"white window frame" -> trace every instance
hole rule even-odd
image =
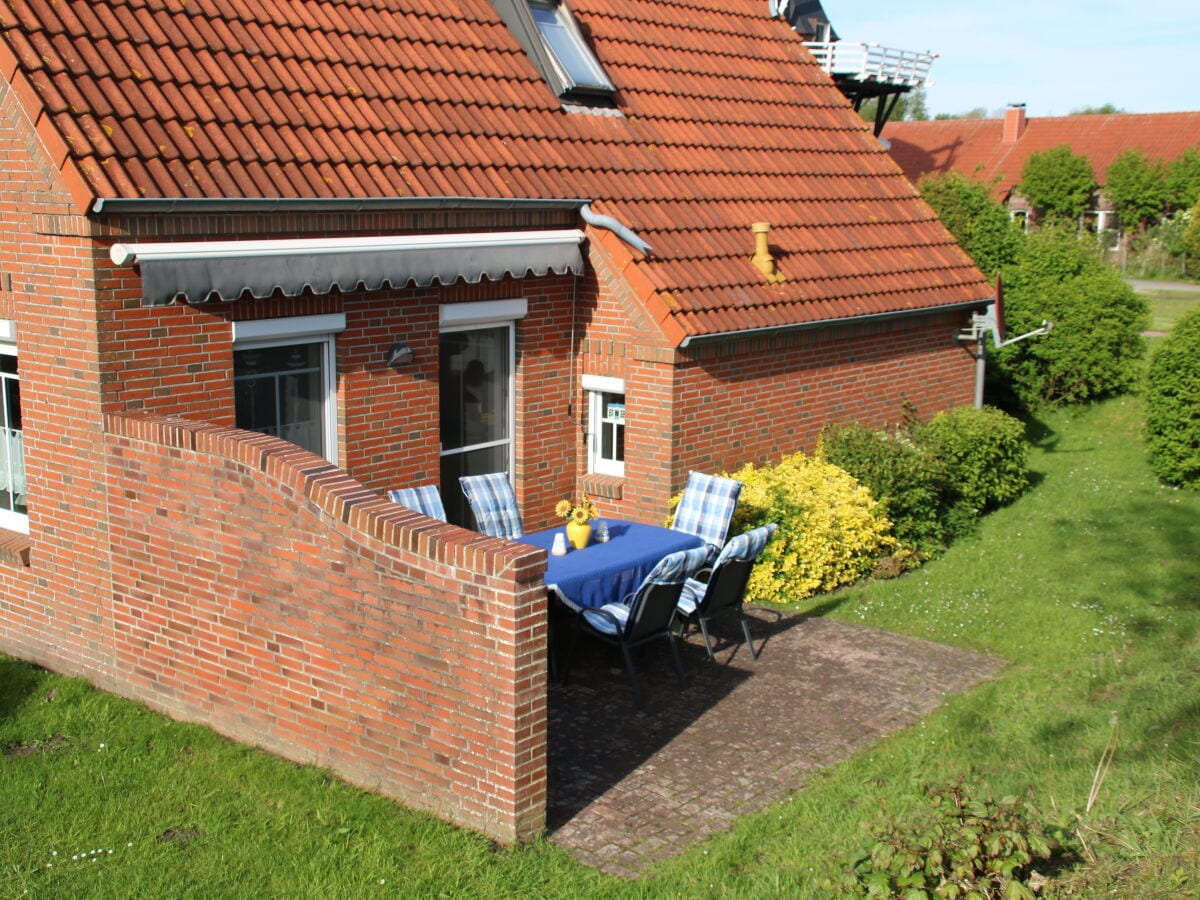
[[[23,534],[29,534],[29,520],[27,514],[19,513],[10,510],[0,509],[0,528]],[[11,320],[0,320],[0,355],[19,356],[15,341],[16,337],[16,326]],[[17,380],[21,378],[18,373]]]
[[[625,474],[625,462],[604,458],[601,454],[602,442],[600,438],[600,431],[606,415],[603,398],[605,394],[619,394],[624,398],[626,394],[624,379],[605,376],[583,375],[582,386],[587,395],[588,423],[587,427],[588,441],[588,451],[587,470],[589,474],[608,475],[624,478]],[[623,432],[625,426],[623,420],[620,426]]]
[[[336,335],[346,329],[345,313],[323,315],[288,317],[232,323],[233,349],[235,353],[247,350],[306,344],[321,344],[321,361],[324,379],[322,403],[323,437],[326,458],[333,464],[338,465],[338,427],[336,353]]]

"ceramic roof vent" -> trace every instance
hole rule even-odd
[[[786,276],[778,270],[776,263],[769,250],[768,243],[768,236],[770,229],[770,223],[764,222],[752,223],[751,228],[755,242],[755,251],[751,261],[770,283],[774,284],[784,281]]]

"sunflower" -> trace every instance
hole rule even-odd
[[[560,518],[568,519],[579,524],[584,524],[599,516],[598,509],[585,492],[580,495],[579,503],[575,503],[568,499],[559,500],[555,507],[555,515]]]

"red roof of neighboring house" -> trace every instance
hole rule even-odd
[[[565,111],[490,3],[464,0],[449,6],[429,0],[381,0],[332,3],[313,0],[138,0],[101,4],[86,0],[9,0],[0,7],[0,74],[9,80],[82,206],[97,198],[211,198],[471,196],[506,198],[591,198],[595,211],[618,218],[654,247],[647,260],[610,237],[596,236],[644,278],[631,278],[672,339],[986,300],[990,288],[782,19],[770,19],[763,0],[573,0],[572,8],[617,89],[618,115]],[[771,287],[751,264],[751,223],[771,222],[770,246],[788,280]]]
[[[1098,183],[1104,185],[1109,165],[1124,149],[1139,148],[1150,158],[1172,161],[1187,149],[1200,145],[1200,112],[1149,114],[1075,115],[1062,117],[1024,118],[1023,130],[1016,120],[1023,117],[1023,111],[1011,106],[1006,112],[1006,119],[962,119],[889,123],[884,130],[891,155],[913,182],[930,173],[943,174],[954,171],[972,179],[995,184],[994,195],[1005,200],[1020,180],[1022,168],[1028,156],[1065,144],[1076,154],[1087,155]],[[1004,140],[1007,120],[1015,140]]]

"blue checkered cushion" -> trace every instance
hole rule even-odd
[[[710,548],[710,556],[715,556],[724,543],[742,486],[741,481],[692,471],[675,513],[671,528],[695,535],[703,539]]]
[[[777,523],[770,523],[734,537],[725,544],[712,567],[713,572],[725,562],[734,561],[756,561],[777,528]],[[688,578],[676,607],[681,615],[688,616],[694,612],[703,598],[708,584],[695,578]]]
[[[392,490],[388,492],[389,499],[402,506],[443,522],[447,521],[447,516],[439,489],[436,485],[426,485],[417,487]]]
[[[645,577],[637,590],[627,596],[622,602],[607,604],[597,609],[584,609],[582,614],[589,624],[598,631],[607,635],[616,636],[624,632],[630,617],[633,606],[649,586],[656,584],[679,584],[684,582],[704,565],[707,555],[707,547],[703,547],[669,554],[659,561]]]
[[[523,536],[523,527],[514,491],[507,474],[503,472],[460,477],[460,483],[473,511],[480,532],[489,536],[516,540]]]

